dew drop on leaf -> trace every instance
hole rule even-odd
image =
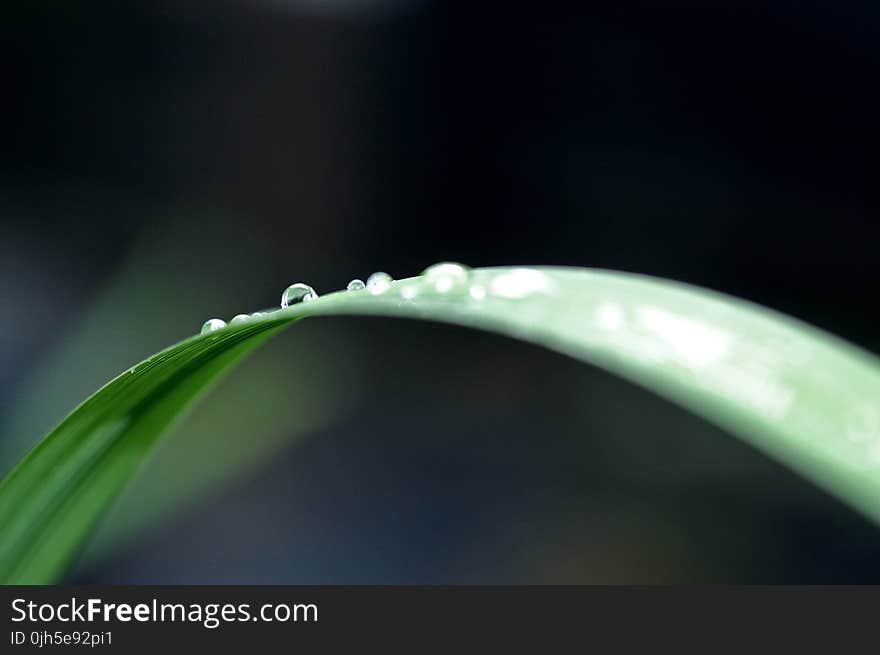
[[[238,314],[232,318],[229,322],[230,325],[239,325],[244,323],[250,320],[251,316],[247,314]]]
[[[384,272],[375,272],[367,279],[366,287],[372,295],[378,295],[383,293],[388,290],[393,279],[390,275]]]
[[[537,293],[552,293],[554,285],[549,277],[539,270],[524,268],[519,268],[507,271],[495,277],[490,284],[492,294],[499,297],[515,299],[525,297]]]
[[[203,325],[200,332],[202,334],[207,334],[219,330],[223,328],[227,325],[225,321],[221,319],[213,318],[206,321]]]
[[[281,300],[281,307],[286,308],[292,305],[317,298],[318,295],[311,286],[303,283],[295,283],[290,286],[283,292]]]
[[[426,282],[435,292],[444,294],[455,291],[464,291],[467,287],[470,271],[467,267],[457,263],[447,262],[443,262],[431,266],[423,272]]]
[[[346,286],[347,291],[358,291],[364,289],[366,285],[362,280],[358,279],[353,279],[348,283],[347,288]]]

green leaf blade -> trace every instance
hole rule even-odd
[[[292,322],[304,316],[372,315],[433,320],[493,331],[544,346],[607,369],[653,391],[741,437],[800,472],[880,522],[880,365],[874,356],[800,322],[758,306],[698,288],[631,274],[563,268],[501,268],[472,270],[468,284],[452,290],[435,288],[431,280],[416,278],[395,282],[385,293],[340,292],[266,315],[249,323],[187,340],[154,356],[109,383],[66,418],[0,484],[0,581],[34,583],[57,580],[105,511],[144,461],[166,429],[222,375],[267,339]]]

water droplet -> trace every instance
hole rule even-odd
[[[375,272],[367,279],[366,287],[371,294],[376,295],[382,294],[389,289],[393,278],[388,274],[384,272]]]
[[[430,266],[421,273],[430,279],[438,276],[449,275],[463,279],[468,279],[471,270],[466,266],[455,262],[442,262]]]
[[[281,302],[281,307],[286,308],[290,306],[301,302],[316,299],[318,295],[311,286],[303,283],[295,283],[287,288],[282,295]]]
[[[358,291],[364,289],[366,285],[362,280],[358,279],[352,279],[348,284],[346,288],[349,291]]]
[[[200,333],[202,334],[206,334],[222,329],[227,325],[225,321],[221,319],[213,318],[205,322],[202,327]]]
[[[467,284],[470,273],[469,269],[461,264],[449,262],[443,262],[431,266],[424,271],[423,274],[428,284],[438,293],[446,293],[456,290],[464,290]]]
[[[475,300],[483,300],[486,296],[486,290],[484,286],[475,284],[470,287],[469,291],[469,295]]]
[[[503,273],[494,278],[491,283],[491,290],[494,295],[513,299],[522,298],[537,292],[549,293],[554,287],[552,279],[540,271],[534,269],[520,268]]]
[[[230,325],[237,325],[242,324],[250,320],[251,316],[247,314],[238,314],[232,318],[229,322]]]

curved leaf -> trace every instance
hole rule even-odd
[[[0,580],[6,583],[43,583],[57,580],[89,536],[98,520],[144,461],[168,426],[236,362],[291,322],[306,316],[353,314],[429,319],[494,331],[545,346],[605,368],[658,393],[756,445],[880,522],[880,362],[872,355],[805,324],[766,309],[710,291],[637,275],[590,270],[540,267],[477,269],[465,280],[452,275],[412,278],[362,291],[336,293],[261,316],[246,323],[183,341],[157,354],[113,380],[77,408],[33,449],[0,484]]]

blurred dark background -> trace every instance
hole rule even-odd
[[[105,3],[7,3],[1,11],[2,138],[0,150],[0,458],[4,470],[53,423],[100,384],[144,356],[197,330],[202,320],[271,305],[289,283],[301,279],[326,292],[378,269],[406,277],[441,259],[474,265],[557,264],[636,271],[699,284],[783,310],[878,352],[878,86],[880,10],[871,2],[601,3],[469,3],[392,0],[255,0],[247,2]],[[880,531],[849,509],[722,432],[633,386],[563,357],[508,340],[449,327],[372,319],[321,319],[289,331],[229,380],[181,426],[115,513],[71,580],[75,582],[241,583],[698,582],[880,582]]]

